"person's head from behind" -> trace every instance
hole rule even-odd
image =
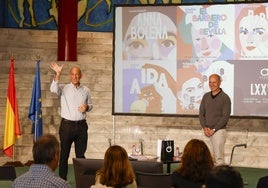
[[[240,173],[232,167],[227,165],[220,165],[222,166],[217,166],[213,168],[206,180],[206,188],[242,188],[244,187],[243,182],[243,180]]]
[[[124,186],[133,182],[134,178],[135,178],[132,166],[128,158],[128,154],[124,148],[118,145],[114,145],[109,147],[105,153],[103,167],[97,172],[101,175],[100,179],[100,183],[107,186],[119,187]]]
[[[191,139],[186,145],[183,151],[183,154],[181,160],[181,165],[178,171],[181,175],[182,176],[193,181],[204,181],[206,176],[213,167],[214,165],[212,157],[209,149],[204,141],[197,139]]]
[[[45,164],[49,166],[53,171],[57,168],[59,156],[59,143],[57,139],[54,135],[47,134],[42,136],[38,139],[35,142],[32,150],[34,162],[36,164]]]
[[[209,149],[206,144],[203,140],[195,139],[191,139],[186,145],[184,149],[182,159],[182,163],[187,163],[184,165],[190,165],[192,163],[196,163],[205,164],[211,167],[212,169],[213,165],[213,160]]]

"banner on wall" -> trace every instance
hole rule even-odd
[[[58,20],[58,0],[40,0],[36,1],[32,0],[6,0],[4,1],[0,1],[0,27],[7,28],[15,28],[36,29],[57,30]],[[90,31],[113,32],[113,25],[114,5],[120,4],[137,5],[151,4],[156,5],[170,4],[187,3],[193,3],[192,0],[183,0],[185,1],[177,0],[168,1],[158,0],[153,1],[131,0],[107,0],[103,1],[97,0],[77,0],[78,6],[78,12],[77,19],[78,31]],[[207,0],[201,0],[200,3],[205,3],[210,2]],[[217,0],[213,2],[225,2],[222,0]]]

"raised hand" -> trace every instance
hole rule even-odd
[[[57,75],[60,75],[63,67],[63,65],[59,65],[55,62],[51,62],[50,67],[51,69],[55,71]]]

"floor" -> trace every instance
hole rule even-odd
[[[260,177],[268,175],[268,169],[251,168],[239,167],[235,167],[241,174],[243,178],[244,182],[244,188],[256,188],[256,187],[258,180]],[[68,180],[72,187],[72,188],[76,188],[74,175],[73,168],[73,167],[70,163],[69,167]],[[17,176],[21,175],[22,174],[26,171],[27,171],[29,167],[28,166],[25,166],[21,167],[16,167],[16,172]],[[4,181],[0,181],[0,187],[8,188],[11,187],[12,183],[13,182]],[[177,168],[178,164],[172,164],[171,167],[171,171],[173,171]],[[164,172],[166,171],[166,167],[164,164]],[[58,170],[56,170],[56,173],[58,173]]]

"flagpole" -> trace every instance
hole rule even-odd
[[[37,139],[37,126],[38,122],[37,124],[38,118],[37,119],[38,115],[37,111],[35,111],[35,126],[34,124],[35,129],[34,138],[34,143]]]
[[[37,132],[38,118],[38,113],[36,109],[35,110],[35,126],[33,127],[35,127],[34,142],[37,140]],[[38,53],[36,56],[36,61],[39,61],[40,63],[40,56]]]
[[[42,134],[42,115],[41,106],[42,108],[41,101],[41,92],[40,73],[40,67],[39,62],[40,64],[40,57],[38,53],[36,56],[36,69],[33,87],[32,93],[32,97],[30,105],[28,117],[32,122],[32,133],[34,134],[33,138],[33,142],[35,142]]]
[[[14,143],[14,147],[11,149],[13,150],[12,155],[12,162],[16,161],[15,160],[15,141]],[[11,53],[11,60],[14,60],[14,56],[12,52]]]
[[[14,144],[12,156],[12,161],[14,164],[15,160],[15,147],[16,143],[14,141]],[[14,55],[12,51],[11,53],[11,60],[15,60],[14,57]]]
[[[39,119],[37,109],[36,111],[36,115],[35,118],[36,116],[35,127],[35,142],[37,139],[37,127]],[[40,54],[37,54],[36,58],[39,63],[40,61]],[[40,66],[40,64],[38,65]],[[38,68],[40,69],[40,67]]]

